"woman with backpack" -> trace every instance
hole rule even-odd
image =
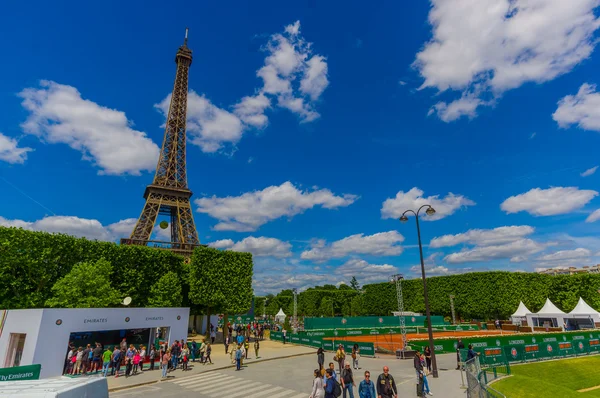
[[[324,398],[325,394],[324,386],[322,376],[321,378],[321,373],[319,369],[315,369],[314,372],[314,377],[312,390],[311,394],[309,398]]]
[[[353,391],[353,386],[355,386],[355,382],[353,378],[353,374],[349,361],[345,361],[345,366],[341,373],[341,381],[343,393],[343,398],[347,398],[347,390],[350,398],[354,398]]]

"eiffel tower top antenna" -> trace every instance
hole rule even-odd
[[[189,29],[187,26],[186,29],[184,42],[184,46],[187,46],[188,37]]]

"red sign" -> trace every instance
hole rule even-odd
[[[502,352],[500,348],[489,348],[484,350],[485,351],[485,355],[488,356],[501,355]]]
[[[525,346],[525,352],[537,352],[539,351],[539,347],[536,343],[536,345],[531,345]]]
[[[589,345],[592,346],[599,345],[599,341],[600,342],[598,339],[593,339],[589,340]]]
[[[572,346],[571,342],[562,342],[564,343],[559,343],[559,348],[562,349],[571,349],[572,347]]]

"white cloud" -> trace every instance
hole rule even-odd
[[[462,91],[462,96],[471,95],[480,98],[498,97],[505,91],[516,88],[527,82],[543,83],[571,71],[576,65],[590,56],[596,44],[594,34],[600,24],[593,12],[598,5],[598,0],[432,0],[429,16],[433,37],[416,56],[414,64],[424,79],[421,88],[432,87],[441,91],[452,90]],[[447,122],[461,115],[475,116],[474,102],[470,102],[466,112],[439,113]],[[460,109],[467,105],[450,103],[441,109],[446,110],[454,106]]]
[[[467,116],[471,119],[476,116],[476,111],[479,106],[485,104],[480,99],[472,96],[464,96],[459,99],[448,103],[441,101],[434,105],[430,110],[428,114],[429,115],[437,113],[438,117],[445,122],[450,122],[458,119],[463,116]]]
[[[555,187],[547,189],[535,188],[525,193],[507,198],[499,207],[508,214],[525,211],[532,215],[539,216],[546,216],[570,213],[584,206],[599,194],[592,190],[581,190],[576,187]]]
[[[519,261],[523,261],[525,256],[541,252],[550,244],[548,243],[541,243],[528,239],[520,239],[512,242],[498,245],[484,246],[477,246],[471,249],[467,249],[447,255],[444,260],[449,263],[482,262],[499,259],[513,259]]]
[[[199,95],[193,91],[188,92],[187,113],[187,126],[188,138],[191,143],[200,147],[203,152],[210,153],[216,152],[222,148],[224,144],[230,144],[235,145],[241,138],[246,128],[238,116],[226,110],[220,108],[215,105],[203,95]],[[166,117],[168,113],[172,94],[169,94],[164,100],[154,106]]]
[[[595,166],[595,167],[590,168],[586,170],[580,174],[583,177],[587,177],[592,175],[597,171],[598,167],[599,166]]]
[[[20,220],[9,220],[0,216],[0,226],[17,227],[35,231],[42,231],[56,233],[63,233],[74,236],[87,238],[92,240],[109,241],[114,241],[119,238],[129,236],[137,220],[135,219],[127,219],[111,224],[104,226],[97,220],[80,218],[75,216],[47,216],[40,220],[31,222]]]
[[[0,161],[4,161],[8,163],[15,164],[22,164],[26,161],[28,152],[33,151],[33,149],[28,147],[19,147],[16,139],[7,136],[0,133]]]
[[[588,223],[594,222],[599,220],[600,218],[600,209],[597,209],[588,216],[585,221]]]
[[[25,133],[35,135],[50,143],[63,143],[82,153],[83,159],[93,162],[100,170],[100,174],[120,175],[124,174],[139,175],[142,170],[151,171],[155,169],[159,151],[158,146],[143,132],[134,130],[125,113],[99,105],[89,100],[83,99],[76,88],[49,81],[41,80],[40,89],[28,88],[18,94],[23,99],[22,105],[29,113],[27,120],[21,125]]]
[[[300,22],[297,21],[293,24],[286,26],[283,34],[276,34],[272,35],[265,49],[268,54],[265,60],[264,66],[257,71],[257,76],[263,80],[263,86],[259,92],[276,96],[278,106],[285,108],[299,115],[302,122],[309,122],[318,118],[319,114],[313,107],[329,84],[328,75],[328,65],[324,56],[312,53],[312,43],[307,42],[300,34]],[[300,83],[295,90],[296,83],[299,79]]]
[[[260,93],[254,96],[249,96],[243,97],[239,103],[235,105],[234,113],[241,119],[241,121],[250,126],[262,129],[268,125],[268,118],[264,113],[266,109],[270,107],[271,104],[270,99],[265,96],[264,93]]]
[[[404,237],[396,231],[389,231],[371,235],[355,234],[329,244],[322,240],[320,240],[313,244],[310,250],[302,252],[301,257],[303,259],[321,262],[334,258],[340,258],[345,257],[351,254],[366,254],[380,256],[384,256],[399,255],[402,251],[400,243],[404,241]]]
[[[560,261],[590,257],[593,253],[589,250],[584,248],[578,248],[571,250],[563,250],[557,251],[553,253],[538,257],[536,260],[539,261]]]
[[[467,244],[482,246],[497,245],[515,241],[532,234],[535,230],[532,226],[505,226],[487,230],[479,229],[473,229],[466,232],[453,235],[446,235],[432,239],[430,243],[431,248],[449,247],[464,243]]]
[[[372,264],[364,260],[356,258],[351,258],[343,264],[335,269],[334,274],[337,279],[348,282],[351,280],[352,276],[356,276],[356,277],[362,285],[369,283],[384,281],[389,280],[390,275],[398,273],[398,268],[389,264]]]
[[[270,186],[260,191],[248,192],[238,196],[230,196],[221,198],[214,196],[195,199],[195,203],[198,207],[197,212],[205,213],[220,221],[213,229],[223,231],[228,230],[242,232],[254,231],[261,226],[270,221],[286,216],[290,218],[316,206],[320,206],[327,209],[334,209],[348,206],[358,199],[357,195],[345,194],[337,196],[327,189],[309,190],[301,191],[288,181],[278,186]]]
[[[532,254],[538,253],[556,243],[552,242],[540,243],[527,237],[535,232],[534,228],[529,226],[506,226],[488,230],[474,229],[454,235],[447,235],[433,239],[430,243],[431,248],[449,247],[461,244],[468,245],[474,247],[467,247],[458,252],[452,253],[446,256],[444,260],[449,263],[481,262],[499,259],[508,259],[512,262],[523,262]]]
[[[439,198],[439,195],[427,197],[423,197],[424,192],[418,188],[414,187],[408,192],[399,191],[395,198],[388,198],[383,203],[381,211],[382,218],[399,218],[405,210],[411,209],[415,211],[420,207],[426,204],[432,205],[436,212],[433,216],[427,216],[423,211],[423,220],[432,221],[442,219],[455,213],[458,209],[462,207],[475,205],[475,202],[461,195],[456,195],[452,193],[447,194],[444,198]]]
[[[290,250],[292,246],[289,242],[284,242],[276,238],[262,237],[254,237],[250,236],[238,242],[234,243],[232,239],[219,240],[208,245],[217,248],[226,249],[239,252],[250,252],[256,257],[268,257],[283,258],[290,257],[292,254]]]
[[[577,95],[567,95],[558,102],[558,108],[552,116],[554,120],[558,123],[561,128],[566,128],[575,125],[585,130],[600,131],[600,93],[596,92],[596,85],[585,83],[579,88]]]

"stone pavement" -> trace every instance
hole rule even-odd
[[[303,355],[262,362],[248,362],[248,366],[239,372],[232,368],[226,368],[211,372],[200,372],[188,376],[171,378],[167,381],[110,393],[111,398],[232,398],[307,398],[312,384],[312,373],[317,364],[315,351],[312,355]],[[416,388],[415,383],[416,379],[412,360],[400,360],[393,357],[383,355],[377,358],[361,357],[360,362],[361,370],[355,371],[356,382],[361,381],[365,370],[369,370],[375,380],[381,372],[383,366],[388,366],[397,383],[399,397],[415,397]],[[439,378],[429,377],[430,388],[435,397],[452,398],[465,398],[465,390],[461,388],[461,377],[459,371],[454,370],[456,358],[454,354],[438,355],[439,371]],[[325,358],[329,362],[333,353],[327,353]],[[354,390],[356,398],[357,386]]]
[[[296,345],[288,344],[267,340],[260,341],[259,359],[254,358],[253,342],[250,347],[249,359],[244,362],[248,364],[265,361],[302,355],[307,355],[311,354],[315,355],[317,349]],[[224,345],[216,343],[212,347],[211,358],[214,364],[203,365],[198,362],[189,362],[189,366],[190,370],[184,372],[180,369],[169,373],[169,380],[192,376],[211,371],[236,367],[231,363],[229,354],[225,355]],[[141,373],[126,378],[123,374],[117,378],[113,377],[108,377],[108,385],[110,391],[117,391],[122,389],[151,384],[160,381],[161,377],[161,371],[156,361],[155,366],[155,370],[149,372],[149,364],[144,364],[145,370]]]

